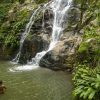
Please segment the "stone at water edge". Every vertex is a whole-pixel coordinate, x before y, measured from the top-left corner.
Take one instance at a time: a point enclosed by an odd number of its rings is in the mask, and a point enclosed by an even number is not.
[[[55,48],[47,53],[40,61],[40,65],[41,67],[45,67],[55,70],[61,70],[72,69],[73,65],[74,67],[75,59],[76,51],[81,41],[81,37],[79,40],[79,37],[72,36],[68,39],[64,38],[64,40],[60,41]]]

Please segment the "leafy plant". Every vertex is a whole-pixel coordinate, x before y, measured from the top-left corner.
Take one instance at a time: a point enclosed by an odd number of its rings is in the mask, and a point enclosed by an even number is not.
[[[80,100],[100,100],[100,94],[99,96],[100,90],[100,67],[96,67],[95,69],[91,69],[88,67],[84,65],[79,65],[79,67],[78,67],[76,72],[74,74],[74,78],[73,79],[75,87],[74,92],[73,93],[76,98],[81,98],[78,100],[82,99]]]
[[[11,8],[11,4],[9,3],[5,3],[7,4],[0,4],[0,25],[3,21],[4,23],[4,19],[5,20],[9,10]]]
[[[9,19],[8,17],[8,21],[7,21],[3,23],[2,24],[0,28],[0,40],[2,43],[4,48],[9,47],[10,48],[14,48],[18,47],[19,43],[19,37],[20,39],[19,34],[19,32],[20,34],[22,30],[23,31],[25,27],[25,25],[28,20],[30,13],[30,11],[26,9],[22,9],[24,10],[19,10],[17,13],[17,9],[14,17],[14,19],[12,15],[13,15],[13,12],[10,18],[11,18],[13,19]]]
[[[97,66],[100,58],[99,54],[100,56],[100,35],[98,30],[100,29],[98,27],[94,28],[96,27],[90,27],[86,29],[85,28],[85,32],[83,36],[83,40],[78,49],[77,55],[77,59],[80,65],[81,64],[87,64],[85,65],[93,67]]]

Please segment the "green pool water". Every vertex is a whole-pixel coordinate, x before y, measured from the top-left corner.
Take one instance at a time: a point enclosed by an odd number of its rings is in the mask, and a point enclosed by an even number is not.
[[[40,68],[34,70],[21,72],[11,72],[10,73],[9,68],[12,68],[14,65],[8,62],[2,61],[0,61],[0,80],[3,80],[5,85],[6,85],[7,89],[5,93],[6,94],[0,95],[0,100],[72,100],[72,94],[71,96],[72,89],[72,85],[71,76],[72,78],[71,74],[66,73],[61,71],[53,71],[48,69]]]

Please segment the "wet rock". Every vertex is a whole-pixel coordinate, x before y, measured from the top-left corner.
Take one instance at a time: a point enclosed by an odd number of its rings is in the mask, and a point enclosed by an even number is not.
[[[76,54],[76,50],[79,45],[81,41],[81,39],[78,35],[77,37],[75,36],[71,36],[71,37],[67,39],[66,37],[64,40],[58,42],[57,46],[52,50],[47,53],[40,61],[40,65],[41,67],[45,67],[55,70],[59,70],[72,69],[72,66],[73,68],[75,61],[74,63],[75,59],[74,59]]]
[[[79,9],[75,7],[72,6],[69,10],[67,15],[66,18],[65,32],[69,31],[73,31],[77,25],[77,24],[80,20],[80,15],[81,13]]]
[[[25,40],[25,41],[23,45],[23,47],[21,51],[21,55],[19,60],[20,61],[18,62],[23,64],[24,62],[24,64],[28,62],[27,61],[31,60],[34,56],[35,58],[35,56],[37,52],[41,52],[43,49],[48,48],[48,44],[47,35],[40,35],[38,36],[34,35],[32,39],[33,40],[27,40],[29,39]]]

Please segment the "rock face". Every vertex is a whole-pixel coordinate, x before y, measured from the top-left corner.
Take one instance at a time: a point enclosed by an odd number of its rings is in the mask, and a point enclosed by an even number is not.
[[[40,65],[41,67],[45,67],[55,70],[60,70],[71,69],[74,65],[75,58],[74,60],[76,53],[76,51],[81,41],[81,37],[79,36],[70,36],[69,38],[65,37],[65,39],[61,41],[59,41],[59,42],[55,48],[47,53],[40,61]]]
[[[47,35],[46,34],[41,36],[40,35],[38,36],[34,35],[32,39],[33,40],[25,40],[25,43],[24,41],[23,47],[21,51],[20,60],[19,58],[19,63],[23,63],[21,64],[25,63],[23,64],[27,63],[27,61],[31,60],[31,58],[35,57],[35,56],[37,52],[41,52],[43,49],[48,47]]]
[[[19,63],[23,63],[21,64],[25,63],[23,64],[27,63],[27,61],[31,60],[34,56],[35,58],[36,53],[40,52],[44,50],[47,50],[48,47],[50,42],[50,35],[52,34],[50,34],[52,31],[51,25],[53,16],[52,15],[51,11],[46,10],[44,14],[40,14],[39,17],[38,15],[35,21],[35,25],[34,23],[32,27],[29,35],[24,42],[23,47],[21,51],[21,55],[19,61]]]
[[[81,13],[79,8],[77,7],[78,6],[73,4],[71,8],[69,10],[67,16],[66,14],[66,19],[65,23],[66,21],[65,29],[63,35],[60,40],[57,44],[54,49],[50,51],[40,60],[40,64],[38,64],[42,67],[46,67],[54,70],[59,70],[72,69],[74,67],[75,59],[76,51],[79,45],[82,40],[80,35],[77,35],[77,36],[73,34],[74,32],[75,27],[76,29],[77,24],[80,20],[80,13]]]
[[[69,68],[73,66],[74,62],[73,63],[76,50],[81,40],[80,39],[79,40],[80,36],[75,36],[72,34],[79,21],[80,16],[80,12],[78,8],[77,8],[73,5],[69,10],[67,15],[66,18],[66,23],[64,32],[63,36],[62,36],[60,41],[58,42],[56,47],[52,50],[47,53],[40,61],[40,66],[43,67],[47,67],[56,70],[62,69],[63,70],[67,68]],[[52,34],[53,13],[50,9],[46,9],[44,13],[42,13],[38,16],[37,17],[34,25],[33,25],[30,33],[29,36],[24,43],[21,55],[20,62],[21,63],[27,63],[27,60],[31,60],[31,58],[35,57],[36,53],[40,52],[44,50],[47,50],[50,43],[51,34]]]

